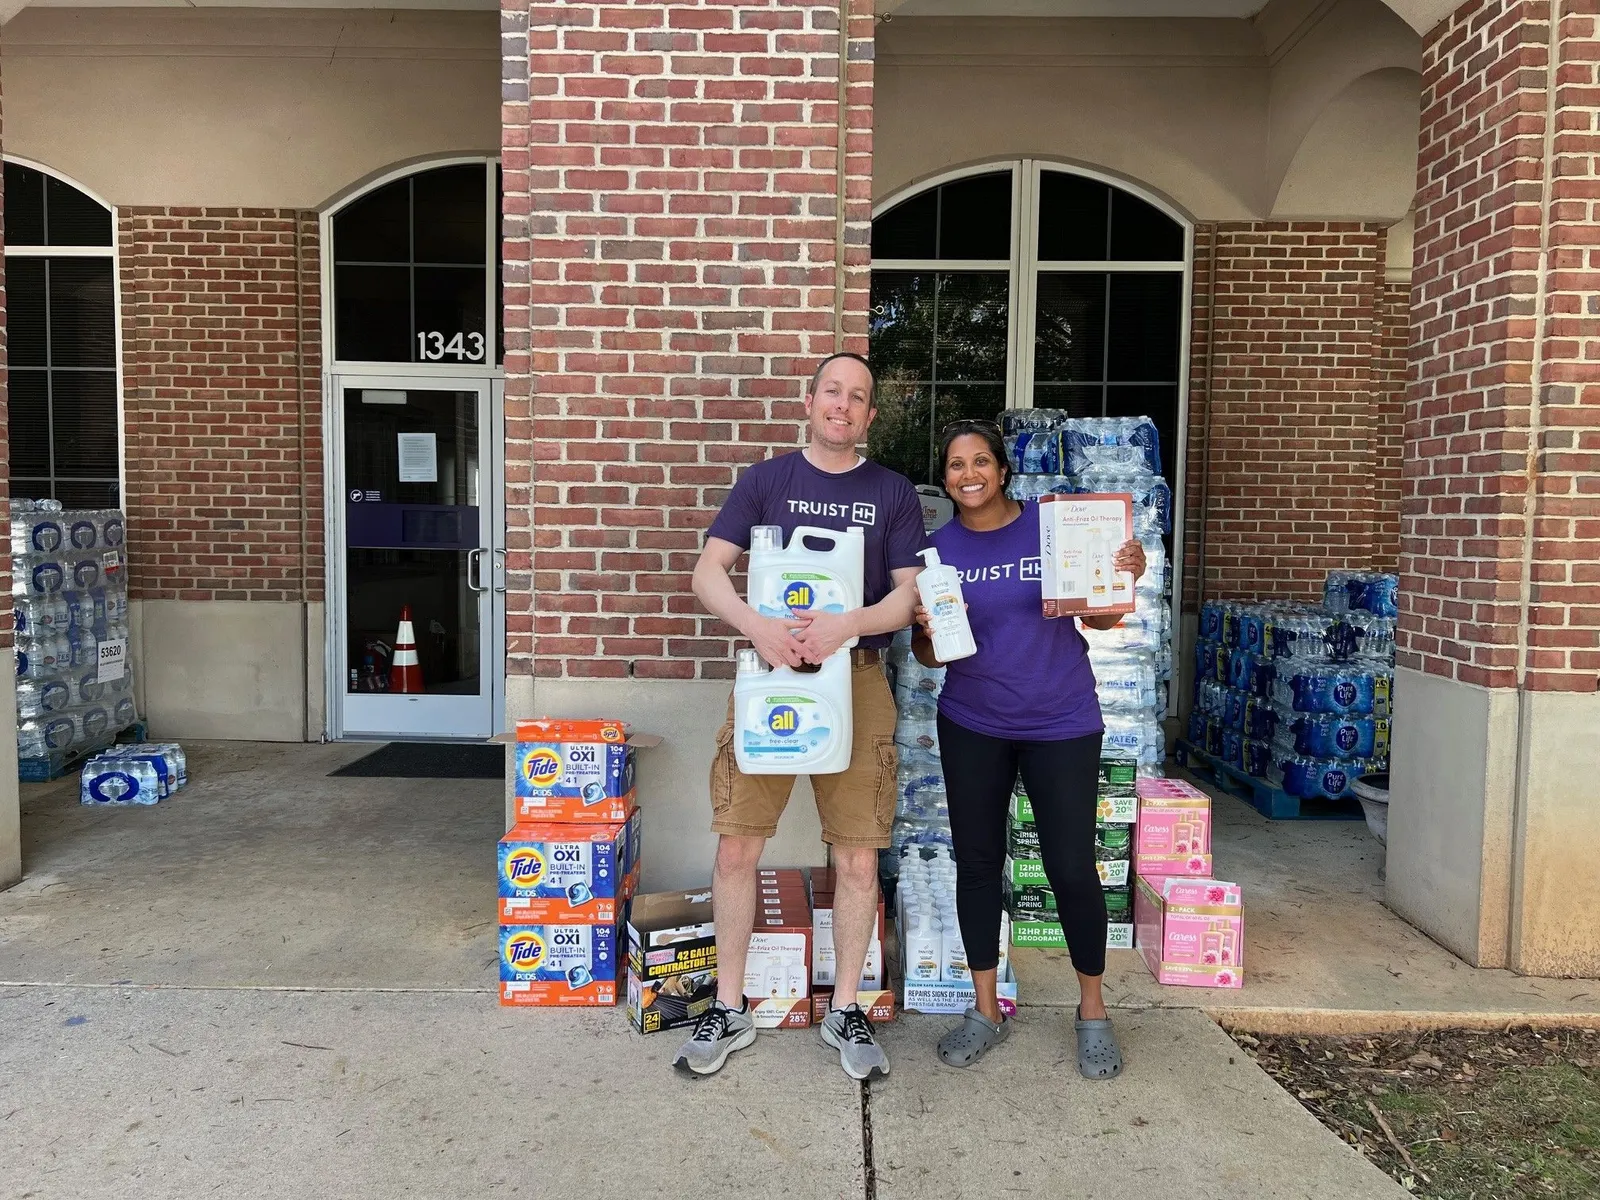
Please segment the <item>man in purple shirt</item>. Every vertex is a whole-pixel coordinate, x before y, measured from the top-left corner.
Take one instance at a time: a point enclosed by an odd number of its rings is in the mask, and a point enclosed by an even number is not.
[[[707,610],[740,632],[773,667],[822,663],[854,637],[860,639],[852,657],[853,749],[845,772],[812,777],[824,840],[832,846],[836,878],[834,920],[837,984],[820,1036],[839,1051],[843,1069],[857,1080],[888,1074],[888,1064],[856,996],[879,904],[877,852],[890,844],[896,790],[895,707],[881,659],[893,633],[909,624],[916,601],[917,552],[926,546],[919,498],[908,479],[857,454],[876,415],[875,380],[864,358],[840,353],[822,362],[806,390],[809,442],[804,449],[751,465],[740,477],[714,522],[694,573],[693,590]],[[731,1053],[753,1043],[756,1034],[743,986],[747,950],[755,919],[758,862],[792,791],[794,776],[744,776],[736,764],[731,714],[719,733],[711,772],[712,830],[720,836],[712,888],[718,959],[718,996],[675,1058],[678,1069],[702,1075],[717,1072]],[[740,597],[729,576],[758,525],[781,526],[785,545],[795,527],[863,528],[865,545],[865,607],[848,613],[818,613],[791,619],[762,616]]]

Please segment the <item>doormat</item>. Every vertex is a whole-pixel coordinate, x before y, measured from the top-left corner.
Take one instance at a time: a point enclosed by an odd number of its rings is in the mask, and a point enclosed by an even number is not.
[[[347,765],[329,773],[330,777],[423,778],[432,779],[504,779],[506,769],[506,753],[503,745],[393,742],[387,744]]]

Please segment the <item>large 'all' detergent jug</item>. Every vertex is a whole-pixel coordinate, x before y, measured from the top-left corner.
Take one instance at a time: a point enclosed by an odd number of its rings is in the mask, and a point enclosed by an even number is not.
[[[814,527],[798,527],[793,531],[787,548],[783,547],[781,526],[756,526],[751,529],[747,595],[750,606],[765,617],[786,618],[820,612],[843,613],[863,607],[864,600],[864,529],[858,525],[841,532]],[[844,648],[853,647],[858,639],[851,639]]]
[[[848,649],[834,653],[815,672],[803,672],[786,667],[768,668],[754,649],[739,650],[734,691],[734,747],[738,767],[743,774],[798,774],[815,775],[841,773],[848,767],[852,752],[852,668]]]

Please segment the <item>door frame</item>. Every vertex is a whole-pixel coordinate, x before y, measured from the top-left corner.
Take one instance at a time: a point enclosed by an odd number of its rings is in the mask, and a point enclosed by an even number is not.
[[[476,741],[491,738],[504,725],[506,573],[505,569],[504,392],[503,380],[465,375],[450,379],[434,374],[363,373],[331,371],[325,374],[324,397],[326,452],[324,531],[326,551],[326,586],[324,660],[326,664],[326,740]],[[387,730],[346,731],[343,718],[348,676],[346,624],[345,497],[343,391],[350,387],[403,390],[454,390],[478,392],[481,406],[480,510],[486,510],[488,531],[479,580],[486,580],[488,602],[481,616],[480,662],[485,664],[489,728],[480,735]]]
[[[485,738],[504,729],[505,657],[505,503],[504,368],[492,356],[500,338],[504,316],[497,301],[500,204],[495,182],[501,158],[494,154],[447,154],[409,161],[371,175],[329,200],[319,212],[320,314],[322,377],[324,604],[324,740],[380,740],[382,734],[347,735],[342,728],[345,650],[342,641],[344,582],[342,487],[335,489],[331,482],[344,476],[341,380],[358,378],[375,387],[445,388],[489,384],[488,403],[482,428],[487,445],[483,461],[491,471],[482,501],[492,507],[487,559],[493,564],[490,636],[493,640],[491,728]],[[371,192],[405,177],[442,167],[480,164],[485,167],[487,352],[483,363],[343,362],[335,357],[334,220],[342,209]],[[401,734],[404,740],[464,741],[456,737]]]

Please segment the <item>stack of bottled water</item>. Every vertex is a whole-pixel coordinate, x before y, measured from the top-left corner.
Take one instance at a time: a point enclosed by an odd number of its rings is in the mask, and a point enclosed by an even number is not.
[[[127,654],[128,603],[124,516],[117,510],[63,510],[58,501],[14,499],[10,503],[17,676],[18,753],[25,775],[30,765],[48,764],[46,778],[74,753],[112,742],[117,733],[138,721]]]
[[[1203,605],[1196,651],[1195,705],[1189,724],[1189,741],[1215,758],[1302,799],[1340,799],[1351,794],[1351,785],[1364,772],[1387,769],[1392,717],[1396,576],[1336,571],[1330,575],[1323,608],[1297,603],[1220,601]]]
[[[1106,729],[1104,753],[1137,759],[1143,773],[1159,773],[1167,752],[1163,727],[1172,675],[1171,571],[1164,538],[1172,532],[1172,493],[1162,474],[1160,439],[1153,421],[1144,417],[1071,418],[1057,409],[1020,409],[1003,413],[1002,428],[1013,470],[1008,492],[1013,499],[1028,500],[1047,494],[1124,493],[1133,496],[1134,532],[1146,551],[1147,569],[1135,588],[1136,610],[1110,631],[1082,630],[1090,648]]]
[[[153,805],[175,793],[187,783],[186,757],[177,743],[142,743],[115,746],[112,750],[92,756],[84,765],[80,778],[80,802],[85,805],[101,806]]]
[[[948,806],[939,754],[937,726],[937,698],[944,684],[945,669],[924,667],[911,653],[911,629],[897,634],[887,654],[898,714],[895,737],[899,759],[896,812],[891,849],[881,857],[882,874],[889,878],[897,877],[906,847],[917,847],[929,853],[951,846]]]

